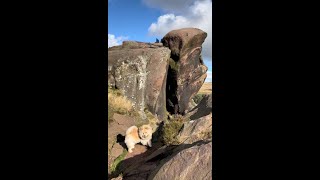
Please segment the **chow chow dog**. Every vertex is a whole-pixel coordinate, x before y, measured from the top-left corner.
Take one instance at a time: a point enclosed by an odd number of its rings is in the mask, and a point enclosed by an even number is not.
[[[126,130],[125,143],[128,149],[128,152],[131,153],[133,148],[134,148],[135,144],[140,143],[143,145],[147,145],[150,147],[152,147],[151,143],[152,137],[152,127],[149,125],[142,125],[142,126],[138,128],[137,126],[132,126]]]

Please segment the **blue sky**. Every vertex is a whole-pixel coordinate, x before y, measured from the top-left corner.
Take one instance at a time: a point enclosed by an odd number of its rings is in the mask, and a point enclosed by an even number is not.
[[[156,38],[160,39],[167,33],[172,30],[187,27],[193,27],[200,28],[209,34],[203,45],[203,53],[204,61],[208,68],[208,76],[206,80],[207,82],[211,82],[212,78],[212,56],[211,52],[212,40],[212,0],[108,0],[108,47],[121,44],[123,40],[130,40],[146,42],[155,42]]]

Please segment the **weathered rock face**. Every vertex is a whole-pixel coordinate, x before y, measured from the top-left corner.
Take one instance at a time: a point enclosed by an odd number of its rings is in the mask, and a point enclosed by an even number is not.
[[[211,139],[212,135],[212,94],[208,94],[210,95],[205,95],[198,105],[185,115],[185,117],[189,117],[190,121],[185,122],[182,129],[179,133],[177,139],[182,143],[187,144],[191,144],[198,141]]]
[[[165,35],[161,41],[163,45],[167,47],[171,50],[171,54],[170,65],[168,72],[167,91],[167,108],[169,112],[174,113],[184,114],[189,107],[189,103],[193,96],[198,92],[205,80],[206,76],[206,72],[208,69],[204,64],[201,55],[202,48],[202,44],[207,36],[207,33],[199,29],[193,28],[183,28],[185,29],[174,30]]]
[[[201,173],[206,173],[212,171],[212,166],[211,162],[212,156],[211,148],[212,144],[212,141],[200,141],[190,144],[182,144],[178,146],[161,146],[161,144],[157,143],[155,145],[160,147],[153,147],[144,153],[134,157],[127,159],[122,163],[123,169],[122,173],[123,175],[123,179],[129,180],[146,179],[174,179],[181,179],[185,176],[181,173],[184,173],[188,176],[190,176],[185,179],[193,179],[194,177],[188,175],[193,173],[196,174],[199,172],[192,172],[194,171],[198,171],[197,165],[201,162]],[[169,170],[167,166],[171,166],[170,168],[174,168],[174,171]],[[174,162],[176,160],[177,160],[176,164],[172,166],[170,164]],[[207,178],[211,178],[211,173],[209,173]],[[184,160],[182,158],[188,158]],[[178,174],[180,176],[175,176]]]
[[[163,47],[162,43],[145,43],[130,41],[124,41],[123,45],[109,48],[108,51],[108,85],[119,89],[123,91],[125,96],[132,101],[136,110],[143,112],[145,107],[152,113],[158,115],[158,119],[163,120],[166,116],[166,82],[168,66],[168,60],[171,52],[167,47]]]
[[[170,179],[175,180],[192,180],[196,179],[207,180],[212,179],[212,142],[209,143],[200,145],[201,146],[193,146],[189,148],[183,150],[177,154],[163,165],[156,173],[154,176],[152,173],[149,179],[158,180],[166,180]]]
[[[212,135],[212,113],[208,114],[208,115],[195,120],[189,121],[184,123],[183,127],[178,136],[179,137],[177,137],[180,142],[186,144],[191,144],[198,141],[211,139]]]

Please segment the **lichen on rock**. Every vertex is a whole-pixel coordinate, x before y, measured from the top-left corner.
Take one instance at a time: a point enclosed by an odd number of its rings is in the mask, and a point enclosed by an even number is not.
[[[108,67],[108,85],[113,86],[124,91],[124,95],[133,102],[134,108],[139,111],[143,119],[145,119],[144,108],[148,108],[149,111],[154,114],[158,114],[160,120],[162,120],[167,117],[163,113],[163,109],[165,109],[166,99],[165,92],[168,63],[167,59],[169,59],[171,50],[158,44],[135,42],[124,42],[124,44],[118,48],[112,49],[113,48],[108,49],[108,64],[112,67]]]

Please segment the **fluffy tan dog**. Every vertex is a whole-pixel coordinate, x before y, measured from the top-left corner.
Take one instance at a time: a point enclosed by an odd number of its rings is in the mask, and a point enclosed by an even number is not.
[[[149,125],[144,125],[139,128],[136,126],[132,126],[126,131],[125,142],[126,146],[127,144],[128,152],[131,153],[133,148],[134,148],[135,144],[140,143],[144,145],[149,145],[147,146],[152,147],[151,143],[152,135],[152,127]]]

